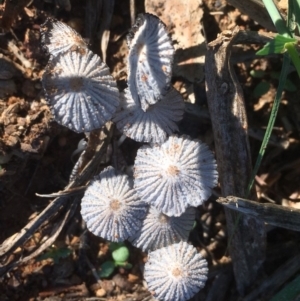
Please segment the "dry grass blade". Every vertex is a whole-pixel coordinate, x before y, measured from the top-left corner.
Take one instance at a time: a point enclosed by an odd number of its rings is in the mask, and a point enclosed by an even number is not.
[[[102,15],[103,19],[102,20],[100,29],[99,34],[101,41],[101,48],[102,58],[105,63],[106,63],[106,53],[108,45],[110,34],[110,29],[109,29],[113,13],[115,1],[113,0],[104,0],[103,3],[103,8]]]
[[[88,40],[90,44],[93,44],[96,34],[97,29],[99,24],[100,15],[101,9],[102,11],[103,0],[88,0],[86,1],[85,20],[85,36]]]

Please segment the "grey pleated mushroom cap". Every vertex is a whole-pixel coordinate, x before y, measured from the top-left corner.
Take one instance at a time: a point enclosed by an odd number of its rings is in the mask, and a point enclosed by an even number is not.
[[[104,64],[98,56],[89,51],[84,54],[72,51],[59,54],[50,60],[42,79],[43,87],[45,91],[47,100],[56,121],[61,124],[76,132],[88,132],[102,127],[107,121],[111,119],[119,104],[119,92],[116,86],[116,82],[110,74],[108,67]]]
[[[213,188],[217,183],[218,176],[216,168],[216,162],[212,154],[207,145],[197,140],[192,140],[187,137],[170,136],[162,145],[144,146],[138,150],[134,165],[134,186],[142,200],[157,208],[161,212],[169,216],[179,216],[190,206],[196,207],[200,205],[210,197]]]
[[[146,111],[142,110],[139,104],[134,101],[128,88],[125,90],[125,94],[121,98],[121,104],[113,120],[116,124],[118,129],[129,138],[139,142],[144,142],[161,143],[166,140],[168,136],[179,130],[176,123],[182,119],[184,111],[184,102],[180,93],[172,87],[161,101],[148,107]]]
[[[89,230],[95,235],[111,241],[118,242],[126,240],[129,236],[133,236],[140,228],[142,224],[142,221],[146,214],[148,206],[139,199],[135,191],[130,187],[129,178],[125,175],[121,175],[116,172],[114,168],[108,167],[95,177],[86,190],[81,203],[81,212],[83,220],[85,221]]]
[[[42,24],[40,28],[41,34],[41,41],[43,46],[48,50],[49,54],[55,56],[59,54],[59,53],[63,53],[69,51],[76,51],[84,55],[88,49],[86,44],[80,35],[76,31],[66,24],[55,19],[51,18],[47,18],[47,20]]]
[[[159,249],[149,253],[149,257],[147,263],[145,264],[144,277],[147,283],[149,291],[154,292],[154,296],[160,300],[169,301],[184,301],[191,298],[204,287],[206,282],[208,273],[207,262],[197,251],[194,247],[185,242],[179,242],[181,243],[171,245],[167,247]]]
[[[169,217],[164,214],[160,212],[154,207],[150,206],[149,210],[143,222],[142,226],[135,236],[129,238],[130,242],[135,246],[145,251],[150,251],[171,245],[180,241],[187,241],[190,232],[193,227],[195,218],[195,208],[189,207],[181,216],[177,217]]]
[[[127,37],[128,45],[130,49],[128,56],[128,82],[129,88],[134,99],[141,107],[145,111],[150,106],[161,100],[163,96],[167,93],[170,87],[171,83],[172,67],[174,52],[171,39],[168,35],[166,28],[162,21],[156,16],[147,13],[138,15],[136,22],[133,26]]]

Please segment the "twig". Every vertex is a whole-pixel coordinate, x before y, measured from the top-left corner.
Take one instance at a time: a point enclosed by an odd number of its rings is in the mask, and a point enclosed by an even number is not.
[[[260,203],[249,200],[231,196],[224,198],[220,198],[216,201],[230,209],[235,210],[248,215],[254,216],[261,219],[265,222],[274,226],[287,229],[296,231],[300,231],[300,210],[298,209],[287,207],[282,207],[284,206],[268,203]]]
[[[79,186],[81,187],[76,187],[71,189],[67,189],[62,191],[56,192],[58,193],[44,194],[40,194],[36,193],[36,196],[41,197],[47,198],[51,198],[64,197],[62,196],[66,197],[79,194],[83,192],[86,188],[86,186]]]

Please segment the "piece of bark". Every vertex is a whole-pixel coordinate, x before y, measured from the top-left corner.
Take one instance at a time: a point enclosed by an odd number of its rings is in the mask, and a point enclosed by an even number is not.
[[[241,197],[245,197],[247,187],[251,174],[252,167],[247,130],[248,127],[244,103],[243,92],[241,87],[238,82],[230,61],[231,47],[235,42],[239,32],[235,29],[233,32],[227,31],[219,36],[216,40],[208,44],[208,49],[205,62],[205,73],[208,104],[212,122],[219,175],[221,188],[223,196],[233,195]],[[240,294],[244,295],[249,287],[251,286],[258,276],[262,269],[262,265],[265,259],[266,236],[264,222],[256,217],[249,217],[228,209],[225,209],[227,224],[229,250],[231,255],[237,288]],[[256,199],[255,194],[253,192],[250,199]]]

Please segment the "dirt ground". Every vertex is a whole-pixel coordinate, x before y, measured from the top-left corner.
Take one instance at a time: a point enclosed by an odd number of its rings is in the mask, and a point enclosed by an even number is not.
[[[67,23],[85,37],[89,37],[90,48],[96,53],[101,54],[100,42],[97,30],[88,28],[89,11],[87,1],[73,0],[69,1],[33,0],[14,0],[0,5],[0,114],[0,243],[19,231],[51,202],[51,198],[38,197],[36,193],[45,195],[61,191],[68,183],[71,171],[78,158],[76,150],[84,135],[75,133],[59,125],[53,120],[42,89],[41,79],[48,57],[40,43],[40,26],[49,15]],[[56,240],[43,254],[50,255],[32,259],[1,274],[0,283],[0,300],[129,300],[151,300],[151,294],[147,291],[142,276],[143,264],[148,256],[129,244],[131,269],[117,268],[111,276],[99,283],[95,275],[103,262],[110,258],[109,243],[88,233],[85,238],[88,246],[86,251],[88,263],[81,257],[82,229],[79,207]],[[259,200],[300,209],[300,155],[299,135],[300,127],[299,79],[292,69],[288,77],[290,85],[285,91],[271,140],[261,167],[256,178],[256,188]],[[255,162],[267,123],[278,83],[278,74],[282,65],[281,55],[263,58],[255,57],[256,45],[245,46],[241,45],[233,55],[236,71],[244,92],[249,124],[250,142],[253,162]],[[225,217],[222,206],[214,201],[221,194],[218,186],[209,201],[197,209],[197,224],[190,234],[190,240],[207,259],[210,267],[209,278],[205,287],[192,300],[206,300],[215,277],[220,273],[228,273],[226,300],[238,300],[230,265],[230,259],[226,251],[227,238]],[[191,81],[190,74],[177,72],[173,78],[173,84],[190,104],[180,125],[180,134],[187,134],[194,138],[200,138],[214,150],[213,135],[207,107],[204,78]],[[126,56],[128,52],[126,44],[126,35],[131,26],[129,1],[116,0],[110,27],[110,37],[107,50],[107,63],[121,91],[126,87]],[[205,0],[201,6],[201,31],[207,42],[213,41],[220,32],[238,27],[243,30],[265,31],[265,29],[224,1]],[[267,252],[266,273],[270,276],[276,268],[298,252],[300,236],[297,232],[270,227],[267,238],[268,244]],[[25,256],[40,243],[45,235],[51,235],[51,227],[46,227],[33,235],[23,246],[18,248],[7,258],[1,258],[1,266]],[[121,148],[123,158],[128,166],[132,165],[139,144],[127,138]],[[144,1],[136,1],[136,14],[146,11]],[[267,292],[262,294],[259,300],[269,300]],[[260,77],[253,77],[254,72],[262,72]],[[106,16],[100,14],[99,25]]]

